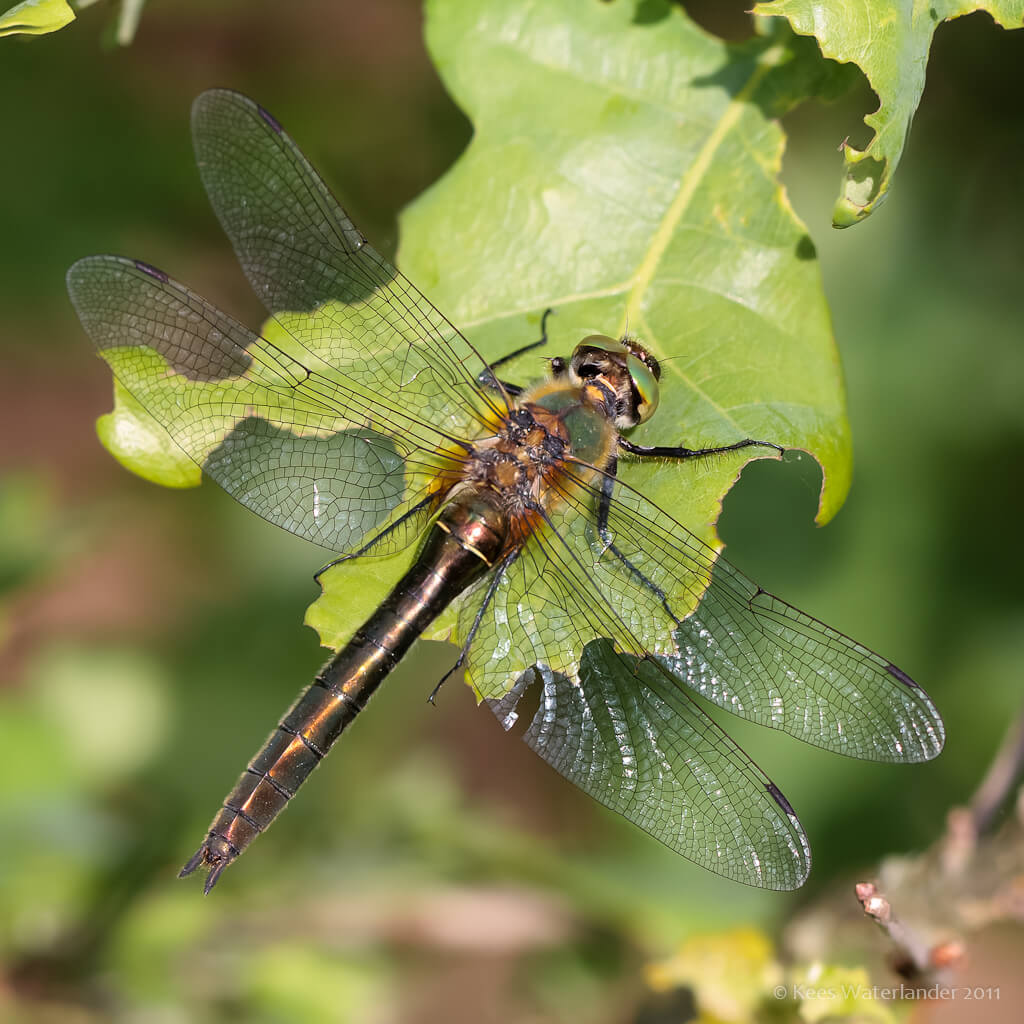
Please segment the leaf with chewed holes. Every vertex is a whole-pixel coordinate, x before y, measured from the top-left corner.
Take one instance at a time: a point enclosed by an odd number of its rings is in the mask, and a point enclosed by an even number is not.
[[[432,0],[427,9],[427,43],[449,90],[474,123],[474,139],[452,169],[403,213],[399,265],[490,361],[538,337],[541,314],[550,306],[549,345],[500,368],[502,378],[526,385],[543,376],[549,356],[567,355],[586,334],[634,334],[662,362],[661,403],[655,415],[629,435],[637,443],[705,447],[752,437],[806,450],[824,470],[817,522],[826,523],[845,500],[851,472],[851,447],[841,375],[813,245],[778,180],[785,137],[774,118],[807,96],[831,93],[836,85],[812,44],[784,30],[736,47],[713,39],[667,3],[660,18],[640,20],[636,4],[581,4],[567,0],[495,0],[480,10],[446,0]],[[721,502],[745,463],[774,453],[755,448],[690,463],[621,461],[619,475],[714,547]],[[325,594],[306,617],[330,647],[346,637],[370,607],[356,597],[362,570],[395,580],[401,570],[395,565],[344,563],[324,575]],[[428,635],[446,635],[452,624],[448,615]]]
[[[827,522],[843,502],[849,486],[851,446],[840,371],[814,248],[777,179],[785,139],[775,118],[807,96],[829,94],[835,85],[812,43],[785,30],[737,46],[710,38],[672,4],[626,2],[607,5],[566,0],[493,0],[479,9],[449,0],[431,0],[427,8],[427,43],[449,90],[476,125],[473,141],[452,169],[403,214],[399,266],[489,359],[495,359],[537,337],[542,311],[552,306],[547,353],[530,353],[501,368],[502,377],[525,385],[544,376],[544,356],[565,355],[587,334],[634,334],[662,362],[661,404],[653,418],[630,433],[636,443],[704,447],[755,437],[812,453],[824,471],[817,521]],[[713,547],[722,498],[748,460],[771,455],[769,449],[754,449],[687,463],[622,459],[619,474]],[[407,554],[372,562],[343,563],[323,576],[326,594],[308,613],[326,645],[337,646],[373,608],[381,588],[364,585],[368,576],[397,580]],[[175,485],[195,469],[165,451],[165,462],[144,466],[148,478]],[[113,420],[123,425],[132,412],[120,398]],[[447,615],[429,635],[446,634],[453,620]],[[270,320],[263,328],[272,336],[281,329]],[[127,466],[142,465],[137,451]]]
[[[853,62],[861,68],[879,99],[879,108],[863,119],[874,135],[862,151],[844,143],[844,179],[833,213],[834,227],[847,227],[866,219],[885,199],[924,89],[926,66],[933,36],[940,23],[979,11],[985,11],[1003,28],[1020,28],[1024,23],[1024,0],[986,0],[982,3],[959,0],[928,0],[909,4],[888,0],[862,0],[856,4],[843,0],[774,0],[756,5],[754,15],[785,18],[796,32],[817,38],[824,56],[839,62]]]

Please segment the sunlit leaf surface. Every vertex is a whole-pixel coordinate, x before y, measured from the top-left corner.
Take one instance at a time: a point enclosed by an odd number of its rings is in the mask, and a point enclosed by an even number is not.
[[[750,435],[811,452],[825,470],[818,522],[830,520],[849,490],[851,449],[841,377],[813,246],[777,180],[784,139],[772,115],[797,102],[817,66],[791,53],[786,36],[735,48],[710,38],[674,7],[653,23],[636,24],[629,4],[514,3],[499,0],[481,13],[438,1],[428,6],[427,39],[449,90],[474,122],[474,140],[451,171],[403,214],[399,264],[491,360],[537,337],[541,312],[553,306],[547,355],[565,354],[589,332],[615,333],[629,327],[662,361],[664,377],[658,413],[630,435],[639,443],[724,444]],[[750,454],[743,452],[689,465],[622,463],[619,474],[713,546],[721,501]],[[367,613],[343,566],[324,577],[333,620],[352,623]],[[543,376],[546,363],[534,351],[501,370],[506,378],[524,384]],[[330,643],[342,634],[315,605],[308,619]],[[452,622],[445,617],[432,633],[445,636]]]
[[[639,443],[721,444],[751,435],[812,452],[826,473],[818,521],[827,522],[842,503],[849,485],[850,445],[839,368],[813,246],[777,179],[785,138],[771,117],[801,99],[808,84],[784,37],[733,47],[709,37],[673,5],[658,19],[640,23],[631,4],[498,0],[479,12],[459,3],[429,3],[426,37],[447,86],[474,124],[474,139],[452,170],[403,214],[399,264],[490,359],[535,337],[540,312],[552,306],[550,354],[565,353],[586,333],[631,330],[664,362],[659,412],[630,436]],[[720,501],[748,455],[743,453],[699,467],[623,465],[621,476],[710,540]],[[533,352],[503,371],[509,379],[528,381],[544,374],[544,362]]]
[[[833,516],[849,486],[850,446],[840,374],[813,247],[776,180],[784,138],[771,117],[799,99],[810,70],[789,51],[785,37],[733,48],[710,38],[673,8],[651,23],[633,23],[627,5],[496,2],[471,17],[464,6],[437,2],[428,6],[428,41],[451,92],[475,122],[474,140],[449,174],[409,209],[403,219],[401,265],[483,353],[493,359],[537,336],[541,311],[552,306],[550,354],[565,353],[587,332],[615,333],[629,327],[663,362],[662,403],[656,416],[631,435],[639,443],[721,444],[752,435],[811,452],[825,470],[819,522]],[[623,463],[619,474],[713,545],[721,499],[750,455],[739,453],[688,466]],[[267,281],[270,308],[308,308],[331,292],[309,279],[290,294]],[[370,609],[358,588],[345,587],[329,616],[348,628]],[[524,384],[543,375],[545,363],[534,354],[512,363],[506,376]],[[238,178],[235,194],[260,187],[258,165],[223,162]],[[321,312],[297,335],[306,343],[325,329]],[[168,482],[189,470],[168,466]],[[329,631],[325,616],[313,610],[310,617]],[[324,353],[337,360],[340,337]],[[280,332],[268,322],[269,336],[280,343]]]

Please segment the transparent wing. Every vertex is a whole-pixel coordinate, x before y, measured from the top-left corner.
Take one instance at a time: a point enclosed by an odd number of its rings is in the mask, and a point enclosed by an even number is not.
[[[614,606],[588,577],[589,562],[576,561],[567,545],[574,517],[553,514],[550,527],[536,530],[498,580],[482,580],[460,607],[457,630],[458,639],[464,642],[476,631],[465,662],[474,687],[483,698],[501,698],[519,675],[537,664],[575,678],[585,644],[595,637],[610,637],[620,649],[641,657],[645,650],[618,615]],[[477,625],[476,619],[479,606],[489,592],[489,606]]]
[[[415,287],[369,245],[293,141],[267,112],[244,96],[227,90],[211,90],[197,97],[192,112],[193,139],[201,177],[213,207],[255,292],[299,344],[354,382],[372,388],[385,399],[401,402],[413,414],[451,431],[471,417],[492,423],[495,409],[506,410],[508,404],[497,395],[483,393],[475,380],[487,366],[473,348]]]
[[[464,641],[480,617],[466,661],[471,681],[508,729],[515,722],[517,704],[535,679],[542,687],[540,707],[525,733],[526,743],[572,782],[691,860],[734,879],[761,886],[790,889],[801,884],[809,868],[808,844],[790,806],[778,789],[693,701],[687,687],[748,720],[783,730],[810,743],[857,757],[894,762],[922,761],[937,755],[945,738],[942,722],[927,695],[904,673],[883,658],[762,590],[643,496],[618,483],[613,500],[603,504],[592,466],[566,472],[560,504],[495,584],[479,585],[461,609],[457,633]],[[489,594],[490,606],[480,615],[482,600]]]
[[[545,634],[534,629],[533,648],[509,635],[497,637],[508,663],[514,653],[572,672],[586,643],[595,636],[609,636],[623,652],[652,654],[675,679],[721,707],[745,719],[786,732],[803,741],[850,756],[882,762],[918,762],[936,757],[944,743],[944,725],[931,699],[906,673],[876,653],[763,590],[646,498],[618,481],[603,532],[596,525],[601,494],[581,479],[564,491],[565,505],[548,536],[531,539],[530,546],[543,551],[543,585],[524,581],[513,596],[512,607],[499,610],[502,623],[512,620],[521,607],[529,607],[537,585],[571,591],[576,608],[600,609],[604,627],[579,616],[576,634],[561,633],[561,643],[535,642]],[[485,650],[477,658],[484,696],[499,696],[502,684]]]
[[[382,395],[363,382],[350,380],[290,343],[290,352],[255,334],[161,272],[141,262],[110,256],[95,256],[78,261],[68,272],[68,290],[84,327],[120,381],[163,426],[179,447],[232,496],[267,520],[337,552],[352,552],[371,531],[398,519],[436,487],[441,473],[451,471],[465,453],[465,442],[410,412],[413,402]],[[397,548],[419,533],[432,510],[425,506],[420,515],[408,516],[378,551]],[[401,397],[417,392],[418,380],[410,380]]]
[[[626,572],[619,593],[610,596],[595,584],[589,548],[576,544],[585,516],[568,501],[528,542],[498,580],[479,583],[461,607],[457,632],[464,641],[478,625],[466,661],[473,685],[508,729],[518,717],[517,704],[536,677],[542,684],[541,704],[523,739],[566,778],[679,853],[708,869],[748,884],[781,889],[799,887],[809,871],[810,851],[798,820],[780,791],[676,683],[660,662],[643,655],[643,645],[628,623],[642,620],[642,609],[661,605]]]
[[[739,717],[786,732],[808,743],[854,757],[883,762],[921,762],[937,756],[944,743],[944,725],[931,699],[910,677],[890,661],[762,589],[643,496],[619,483],[609,510],[607,539],[665,599],[666,610],[678,608],[680,621],[672,633],[678,649],[659,658],[674,676],[698,693]],[[603,567],[611,564],[600,540],[590,550]],[[689,612],[695,584],[707,583],[696,610]]]
[[[810,851],[804,832],[789,803],[774,784],[655,663],[615,652],[609,640],[588,643],[582,654],[578,677],[572,678],[545,668],[523,674],[504,699],[487,702],[507,730],[517,721],[516,705],[536,678],[542,686],[539,708],[523,736],[528,745],[572,783],[693,862],[739,882],[775,889],[794,889],[804,882],[810,869]]]

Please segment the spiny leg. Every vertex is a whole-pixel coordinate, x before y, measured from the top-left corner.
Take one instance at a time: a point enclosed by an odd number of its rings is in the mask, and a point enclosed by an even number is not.
[[[499,584],[507,570],[519,555],[521,549],[516,549],[508,554],[494,572],[493,578],[489,584],[483,602],[475,617],[466,640],[455,663],[436,685],[428,697],[429,703],[434,704],[436,696],[443,684],[464,664],[475,636],[479,629],[486,611],[493,598]]]
[[[547,319],[556,311],[549,306],[542,315],[541,326],[541,338],[509,353],[490,364],[487,369],[481,372],[477,378],[477,382],[483,386],[495,390],[503,390],[512,398],[518,397],[526,389],[522,386],[499,380],[495,375],[494,370],[525,353],[539,347],[546,345],[548,341],[547,328]]]
[[[762,446],[772,448],[781,454],[785,454],[785,448],[777,443],[747,438],[729,445],[696,449],[692,449],[681,446],[653,446],[639,445],[620,436],[619,447],[627,453],[640,457],[687,459],[721,454],[755,446]]]
[[[617,456],[612,456],[607,464],[602,482],[597,512],[597,525],[598,533],[607,550],[613,553],[637,579],[641,584],[657,596],[665,610],[677,625],[681,625],[681,621],[674,613],[668,603],[667,596],[664,591],[638,568],[630,560],[614,543],[608,523],[610,510],[617,470]]]
[[[598,507],[597,522],[599,535],[606,546],[630,571],[639,581],[660,599],[664,608],[676,623],[681,624],[668,603],[666,594],[625,556],[614,544],[608,525],[609,514],[617,468],[617,456],[612,456],[605,470]],[[783,455],[785,448],[775,443],[748,438],[728,445],[695,449],[678,446],[648,446],[636,444],[619,435],[618,447],[625,452],[639,457],[689,459],[715,455],[757,446],[769,447]]]

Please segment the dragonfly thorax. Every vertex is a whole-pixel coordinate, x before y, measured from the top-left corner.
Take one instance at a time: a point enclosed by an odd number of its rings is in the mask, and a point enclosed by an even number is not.
[[[572,439],[562,409],[551,410],[540,405],[529,403],[512,409],[502,421],[494,435],[477,442],[463,474],[463,481],[492,493],[497,504],[513,518],[542,502],[545,478],[555,472],[572,446]]]

